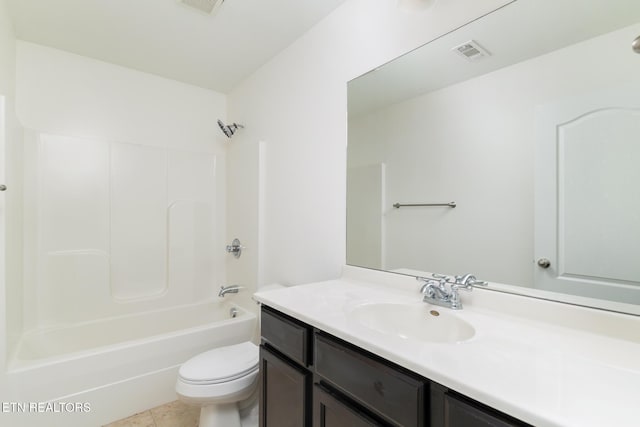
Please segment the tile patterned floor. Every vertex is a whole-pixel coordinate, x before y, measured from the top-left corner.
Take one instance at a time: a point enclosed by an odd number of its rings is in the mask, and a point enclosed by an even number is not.
[[[186,405],[179,401],[175,401],[134,415],[107,425],[106,427],[198,427],[199,412],[199,408]]]

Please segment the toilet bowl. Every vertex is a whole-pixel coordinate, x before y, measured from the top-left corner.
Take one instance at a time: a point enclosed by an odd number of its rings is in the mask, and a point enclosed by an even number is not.
[[[176,384],[176,392],[179,399],[187,404],[201,407],[199,427],[241,427],[239,412],[239,406],[247,406],[247,400],[254,400],[256,394],[258,378],[259,348],[251,342],[245,342],[240,344],[217,348],[198,355],[189,360],[180,367]]]

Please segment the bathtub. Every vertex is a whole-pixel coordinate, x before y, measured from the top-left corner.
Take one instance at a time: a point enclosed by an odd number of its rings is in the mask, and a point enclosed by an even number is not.
[[[22,336],[9,363],[7,377],[11,400],[21,402],[47,402],[56,401],[91,403],[91,420],[84,418],[77,425],[100,425],[175,399],[174,387],[178,366],[195,355],[212,348],[250,340],[254,337],[257,325],[256,315],[228,301],[212,301],[150,312],[31,331]],[[64,425],[73,425],[70,419],[65,419]]]

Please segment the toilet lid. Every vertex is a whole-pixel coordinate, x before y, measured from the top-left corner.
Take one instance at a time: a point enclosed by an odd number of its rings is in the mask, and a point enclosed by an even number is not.
[[[182,365],[179,370],[179,377],[186,382],[197,384],[209,384],[230,381],[244,376],[258,369],[259,357],[259,348],[249,341],[239,344],[217,348],[206,352],[192,358]]]

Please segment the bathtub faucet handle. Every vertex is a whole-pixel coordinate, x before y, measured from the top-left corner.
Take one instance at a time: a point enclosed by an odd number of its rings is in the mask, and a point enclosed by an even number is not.
[[[243,286],[235,285],[230,285],[228,286],[221,286],[219,291],[218,296],[222,298],[223,297],[228,293],[238,293],[240,289],[244,289],[244,287]]]
[[[236,258],[240,258],[242,251],[245,247],[241,245],[240,239],[234,238],[231,244],[226,246],[226,250],[227,252],[232,254]]]

